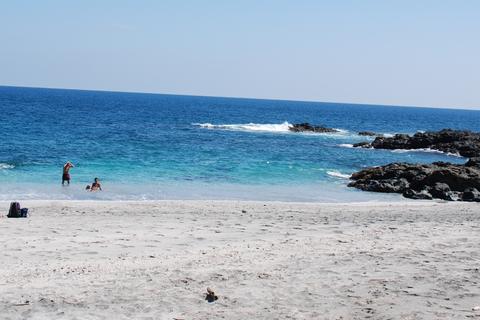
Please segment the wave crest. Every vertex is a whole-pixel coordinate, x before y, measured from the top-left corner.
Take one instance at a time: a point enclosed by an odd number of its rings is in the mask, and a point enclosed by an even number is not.
[[[290,132],[289,128],[293,126],[288,122],[286,121],[280,124],[259,124],[255,123],[239,124],[219,124],[217,125],[209,123],[196,123],[192,124],[203,128],[214,129],[234,130],[239,131],[252,131],[275,132]]]
[[[404,153],[415,152],[432,153],[443,154],[448,156],[463,157],[458,153],[454,153],[446,152],[434,149],[428,148],[421,148],[417,149],[395,149],[391,150],[392,152],[397,153]]]
[[[16,166],[10,164],[4,163],[0,163],[0,170],[8,169],[12,169]]]
[[[287,133],[291,133],[290,128],[294,126],[286,120],[285,122],[278,124],[263,124],[257,123],[235,124],[223,124],[201,123],[192,123],[192,125],[208,129],[216,129],[237,131],[260,132]],[[329,133],[322,133],[306,132],[302,132],[302,134],[320,135],[339,136],[345,136],[350,134],[348,130],[336,128],[333,128],[339,132]]]
[[[327,175],[338,178],[347,179],[348,179],[352,176],[349,174],[345,174],[338,171],[327,171]]]

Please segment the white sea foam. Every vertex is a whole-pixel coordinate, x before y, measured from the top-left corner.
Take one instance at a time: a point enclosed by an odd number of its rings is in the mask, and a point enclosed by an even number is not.
[[[345,174],[338,171],[327,171],[327,174],[333,177],[345,179],[349,179],[351,175],[349,174]]]
[[[347,135],[351,133],[347,130],[338,128],[334,128],[332,129],[339,131],[335,134],[340,134]]]
[[[0,170],[7,169],[12,169],[16,166],[10,164],[2,163],[0,163]]]
[[[208,129],[216,129],[238,131],[262,132],[285,133],[291,133],[290,128],[294,126],[286,121],[279,124],[263,124],[257,123],[235,124],[223,124],[201,123],[192,123],[192,125]],[[334,128],[339,132],[325,133],[303,132],[304,134],[321,135],[346,136],[350,134],[348,130]]]
[[[361,149],[380,150],[388,150],[394,153],[409,153],[413,152],[428,153],[432,153],[441,154],[449,156],[458,157],[462,158],[462,157],[459,153],[455,153],[445,152],[438,150],[429,148],[409,149],[376,149],[372,147],[368,147],[370,148],[363,148]],[[348,148],[353,148],[353,144],[340,144],[337,146]],[[360,148],[362,147],[357,147]]]
[[[328,202],[350,202],[369,201],[383,199],[399,200],[401,197],[389,195],[362,193],[346,188],[343,178],[337,177],[339,183],[333,183],[327,180],[314,182],[307,182],[299,184],[246,185],[235,183],[205,183],[192,181],[179,183],[173,182],[124,185],[102,183],[103,192],[85,192],[84,185],[74,184],[67,188],[63,188],[57,183],[40,184],[36,183],[0,183],[0,201],[23,200],[100,200],[104,201],[137,200],[240,200],[263,201]]]
[[[292,125],[286,121],[280,124],[258,124],[254,123],[240,124],[222,124],[200,123],[194,123],[193,125],[209,129],[218,129],[239,131],[243,131],[278,132],[289,132],[289,129]]]
[[[429,148],[420,148],[418,149],[395,149],[391,150],[392,152],[397,153],[404,153],[415,152],[430,153],[434,153],[443,154],[449,156],[462,157],[460,154],[456,153],[444,152],[442,151]]]

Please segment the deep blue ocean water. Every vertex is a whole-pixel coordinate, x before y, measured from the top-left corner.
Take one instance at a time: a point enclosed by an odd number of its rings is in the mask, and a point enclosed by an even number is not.
[[[426,151],[406,152],[350,148],[350,144],[369,139],[357,135],[357,131],[368,130],[388,134],[405,133],[446,128],[480,130],[480,111],[283,101],[88,91],[7,87],[0,88],[0,200],[32,199],[232,199],[310,201],[335,201],[400,200],[400,196],[367,193],[347,188],[349,174],[364,167],[397,161],[420,162],[446,161],[462,163],[466,160],[461,157]],[[339,134],[297,134],[288,132],[288,123],[307,122],[340,129]],[[71,171],[72,183],[70,187],[61,187],[62,166],[68,159],[76,165]],[[95,177],[99,177],[105,190],[100,193],[86,193],[83,188]]]

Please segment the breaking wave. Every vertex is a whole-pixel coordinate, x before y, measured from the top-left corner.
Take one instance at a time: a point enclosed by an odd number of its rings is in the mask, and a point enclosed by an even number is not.
[[[374,150],[386,150],[390,151],[394,153],[409,153],[413,152],[426,153],[431,153],[440,154],[448,156],[458,157],[463,158],[459,153],[451,153],[429,148],[409,149],[376,149],[372,147],[367,148],[357,147],[357,148],[367,150],[367,149]],[[355,148],[352,144],[339,144],[338,146],[346,148]]]
[[[201,123],[192,123],[192,125],[208,129],[216,129],[238,131],[261,132],[286,133],[291,133],[290,129],[294,125],[286,121],[279,124],[261,124],[257,123],[235,124],[223,124]],[[333,128],[339,132],[327,133],[323,133],[303,132],[304,134],[323,135],[345,136],[350,134],[348,130]]]
[[[421,148],[417,149],[395,149],[391,150],[392,152],[397,153],[406,153],[413,152],[432,153],[443,154],[448,156],[461,157],[462,157],[460,154],[456,153],[451,153],[429,148]]]
[[[194,123],[193,125],[209,129],[218,129],[240,131],[246,131],[269,132],[289,132],[289,128],[293,126],[286,121],[280,124],[258,124],[254,123],[240,124],[219,124],[217,125],[209,123]]]
[[[333,177],[345,179],[349,179],[351,175],[349,174],[344,174],[340,172],[336,171],[327,171],[327,173],[328,175]]]
[[[0,163],[0,170],[8,169],[12,169],[16,166],[10,164],[4,163]]]

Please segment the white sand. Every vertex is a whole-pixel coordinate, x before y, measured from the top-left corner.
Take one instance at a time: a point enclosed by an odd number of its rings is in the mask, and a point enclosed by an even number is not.
[[[0,319],[345,319],[451,319],[480,318],[480,204],[427,202],[380,204],[311,204],[215,201],[101,202],[56,202],[26,201],[21,204],[30,208],[31,217],[27,219],[0,218]],[[220,299],[211,305],[204,300],[207,287],[212,287]],[[8,203],[2,202],[0,206],[6,214]]]

